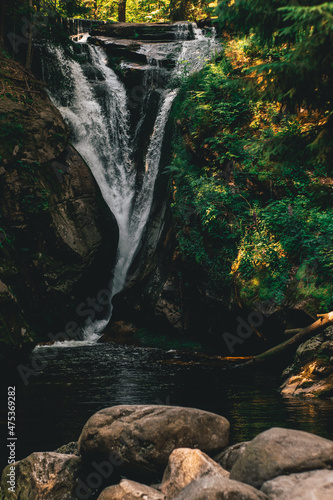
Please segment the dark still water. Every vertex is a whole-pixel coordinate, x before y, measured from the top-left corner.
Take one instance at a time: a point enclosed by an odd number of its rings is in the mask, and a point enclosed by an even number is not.
[[[224,416],[231,422],[231,443],[251,439],[260,432],[273,426],[288,427],[308,431],[333,440],[333,400],[321,401],[313,399],[284,398],[277,392],[281,382],[280,374],[271,374],[261,370],[228,369],[222,364],[202,357],[193,363],[193,353],[184,353],[155,349],[120,346],[109,344],[99,344],[91,346],[39,348],[38,352],[46,358],[52,357],[39,377],[31,376],[28,385],[17,384],[17,459],[22,458],[34,451],[50,451],[70,441],[77,440],[84,424],[91,415],[103,408],[120,404],[167,404],[194,407],[214,412]],[[6,415],[5,398],[1,397],[1,438],[6,437]]]

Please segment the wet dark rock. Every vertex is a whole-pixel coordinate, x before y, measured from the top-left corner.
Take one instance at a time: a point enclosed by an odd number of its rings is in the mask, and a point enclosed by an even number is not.
[[[140,343],[134,336],[138,329],[134,324],[123,321],[119,321],[117,322],[113,322],[107,326],[99,340],[100,343],[107,343],[109,342],[119,344],[134,345],[138,346]]]

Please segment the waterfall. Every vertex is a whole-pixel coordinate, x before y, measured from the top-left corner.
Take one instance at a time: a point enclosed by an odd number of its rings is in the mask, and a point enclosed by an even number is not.
[[[138,249],[148,221],[153,201],[155,181],[159,170],[165,129],[173,101],[178,91],[165,88],[158,88],[159,100],[147,149],[144,153],[144,168],[138,185],[138,174],[134,162],[134,155],[140,127],[144,126],[145,115],[148,111],[150,90],[148,89],[141,105],[140,117],[134,131],[131,132],[129,94],[117,75],[107,64],[107,55],[103,48],[87,44],[85,35],[78,43],[85,51],[88,62],[82,64],[66,56],[62,48],[48,45],[45,58],[43,62],[44,78],[49,84],[49,93],[52,100],[70,126],[72,134],[72,143],[88,164],[101,190],[103,197],[116,218],[119,226],[119,238],[118,255],[114,273],[112,297],[124,288],[128,271]],[[163,57],[173,56],[175,61],[174,69],[169,69],[169,82],[175,76],[179,76],[183,70],[184,59],[189,72],[199,69],[213,53],[214,37],[209,40],[202,36],[201,30],[194,29],[195,40],[188,40],[184,28],[179,26],[179,42],[159,44],[147,43],[140,50],[147,55],[146,73],[143,80],[144,84],[155,88],[154,79],[160,84],[154,72],[161,70],[160,61]],[[109,321],[112,313],[112,304],[106,319],[85,326],[84,342],[94,342]],[[61,72],[61,86],[53,82],[54,71]]]

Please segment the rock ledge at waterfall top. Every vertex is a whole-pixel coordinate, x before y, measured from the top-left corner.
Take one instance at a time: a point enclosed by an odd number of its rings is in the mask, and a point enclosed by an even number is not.
[[[175,23],[111,23],[96,27],[90,30],[90,36],[104,36],[114,38],[156,41],[162,41],[191,40],[195,39],[194,38],[193,24],[189,22],[179,22]]]

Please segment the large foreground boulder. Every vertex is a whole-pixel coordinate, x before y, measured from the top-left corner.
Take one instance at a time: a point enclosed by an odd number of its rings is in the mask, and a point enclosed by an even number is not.
[[[15,469],[13,475],[15,487],[15,492],[9,490],[10,484],[11,470],[9,465],[5,468],[2,475],[0,499],[3,500],[72,500],[75,496],[75,489],[77,485],[77,478],[81,461],[79,457],[73,455],[69,455],[52,452],[39,452],[32,454],[26,458],[14,464]]]
[[[102,491],[102,492],[98,498],[98,500],[135,500],[139,499],[146,500],[165,500],[165,495],[158,491],[145,485],[132,481],[126,479],[121,481],[119,485],[111,486]]]
[[[79,440],[79,451],[86,463],[102,460],[108,460],[111,452],[119,456],[119,473],[124,473],[133,478],[140,477],[140,479],[147,477],[156,480],[161,476],[168,462],[169,455],[175,448],[197,448],[208,454],[215,454],[228,446],[230,424],[224,417],[201,410],[188,408],[156,405],[124,405],[101,410],[90,418],[84,427]]]
[[[267,500],[267,496],[261,492],[248,485],[235,481],[230,480],[226,478],[216,477],[200,478],[199,480],[193,482],[179,493],[177,496],[173,497],[174,500]]]
[[[333,465],[333,441],[328,440],[306,432],[279,428],[272,428],[260,434],[249,443],[241,457],[237,460],[230,473],[230,478],[239,481],[249,484],[255,487],[260,488],[264,482],[276,477],[282,475],[319,469],[331,468]]]
[[[294,474],[287,476],[281,476],[265,483],[264,484],[261,490],[266,494],[267,494],[270,500],[329,500],[333,498],[333,471],[325,470],[317,470],[298,474]]]
[[[173,451],[170,455],[168,465],[164,473],[162,483],[160,486],[160,490],[169,498],[173,498],[178,493],[192,482],[202,477],[229,477],[229,473],[226,471],[204,453],[199,450],[195,450],[186,448],[181,448]]]

